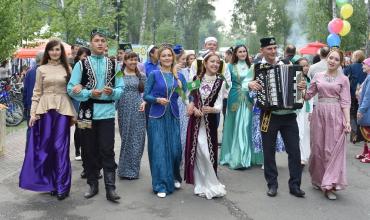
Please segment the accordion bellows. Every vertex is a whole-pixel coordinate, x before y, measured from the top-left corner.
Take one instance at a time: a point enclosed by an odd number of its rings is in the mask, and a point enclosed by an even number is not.
[[[303,107],[303,93],[297,88],[297,84],[304,79],[302,67],[298,65],[282,65],[260,64],[255,64],[255,79],[259,82],[263,89],[257,92],[257,106],[265,110],[290,110],[299,109]]]

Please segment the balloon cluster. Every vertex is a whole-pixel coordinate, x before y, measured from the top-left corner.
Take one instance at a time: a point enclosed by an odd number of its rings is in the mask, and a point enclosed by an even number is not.
[[[341,37],[345,36],[349,33],[351,29],[351,24],[345,19],[347,19],[352,16],[353,12],[353,8],[351,4],[346,0],[336,0],[337,5],[340,9],[340,14],[342,19],[338,18],[335,18],[331,20],[328,24],[328,30],[330,33],[327,38],[327,44],[331,47],[340,47],[341,41],[340,35]]]

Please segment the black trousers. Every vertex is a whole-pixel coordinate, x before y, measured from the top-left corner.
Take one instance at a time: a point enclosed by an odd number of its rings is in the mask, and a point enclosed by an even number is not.
[[[76,124],[75,126],[74,139],[75,150],[75,154],[76,158],[77,156],[81,156],[81,145],[80,130],[77,126]]]
[[[87,177],[87,183],[92,184],[97,183],[100,170],[103,168],[104,172],[115,172],[117,165],[115,161],[114,145],[115,129],[114,130],[115,123],[113,117],[112,119],[94,120],[92,122],[92,129],[84,128],[86,129],[80,129],[81,133],[81,137],[83,149],[84,165],[85,170]]]
[[[300,153],[299,142],[299,131],[298,126],[296,120],[296,114],[280,115],[276,115],[272,114],[268,130],[266,133],[261,131],[263,148],[264,158],[264,173],[267,184],[269,188],[273,187],[278,189],[278,183],[277,179],[278,173],[276,165],[275,155],[276,149],[276,142],[278,131],[280,131],[283,140],[285,145],[286,151],[288,155],[288,164],[290,176],[289,183],[289,188],[291,189],[300,188],[301,182],[302,170]],[[261,114],[261,122],[262,120],[263,114]]]

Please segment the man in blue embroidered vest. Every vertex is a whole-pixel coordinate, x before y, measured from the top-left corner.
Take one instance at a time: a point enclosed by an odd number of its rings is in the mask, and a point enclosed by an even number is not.
[[[115,62],[104,56],[104,52],[107,46],[106,38],[104,33],[95,29],[91,34],[91,41],[90,43],[92,55],[75,65],[72,75],[67,87],[68,94],[76,100],[81,102],[78,113],[78,125],[81,130],[82,145],[84,148],[84,155],[82,155],[86,168],[87,182],[90,187],[89,191],[85,194],[85,198],[90,198],[94,196],[98,193],[98,178],[100,169],[103,168],[107,200],[114,202],[120,198],[115,191],[115,172],[117,167],[114,156],[115,112],[114,101],[119,99],[123,90],[123,82],[122,77],[116,76],[116,71]]]

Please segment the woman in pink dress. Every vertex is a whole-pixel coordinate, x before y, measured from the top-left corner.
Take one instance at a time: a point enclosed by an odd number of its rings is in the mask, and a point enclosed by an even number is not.
[[[351,101],[350,92],[350,87],[348,78],[338,70],[344,59],[343,53],[335,48],[329,54],[327,59],[328,67],[327,72],[317,73],[313,79],[309,88],[306,93],[305,98],[307,100],[318,94],[318,103],[314,109],[312,114],[311,129],[311,155],[309,161],[309,170],[314,188],[322,190],[327,198],[331,200],[336,200],[335,191],[344,189],[347,185],[346,172],[346,152],[345,148],[346,140],[346,135],[350,130],[350,113],[349,115]]]

